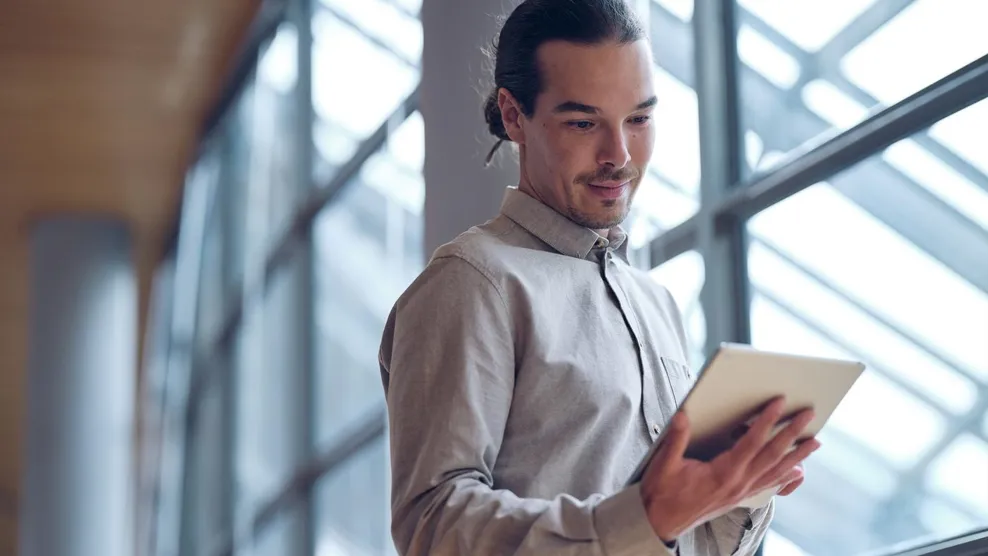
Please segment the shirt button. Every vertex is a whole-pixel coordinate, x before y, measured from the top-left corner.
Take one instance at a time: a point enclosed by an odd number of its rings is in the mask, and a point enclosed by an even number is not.
[[[654,424],[652,429],[655,434],[659,434],[661,429],[660,430],[660,426],[658,424]]]

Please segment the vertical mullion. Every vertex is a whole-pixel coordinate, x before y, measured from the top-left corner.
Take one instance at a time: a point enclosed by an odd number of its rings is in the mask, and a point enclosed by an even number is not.
[[[312,174],[314,153],[313,132],[314,109],[312,99],[312,23],[313,9],[312,0],[293,0],[290,5],[289,18],[293,20],[297,31],[297,79],[294,91],[294,113],[296,197],[294,205],[300,206],[313,186]],[[298,252],[298,278],[295,286],[298,290],[295,299],[302,332],[299,337],[301,372],[300,422],[301,448],[298,460],[300,466],[305,466],[314,455],[315,405],[315,335],[313,242],[310,235],[305,233]],[[300,509],[301,531],[303,535],[300,550],[306,556],[314,556],[316,551],[315,502],[314,490],[310,489],[303,497]]]
[[[750,342],[750,334],[744,223],[739,219],[716,214],[715,208],[742,179],[743,147],[738,98],[738,67],[736,45],[735,0],[695,0],[693,21],[699,114],[701,161],[701,202],[698,244],[705,263],[705,280],[701,295],[707,326],[705,351],[708,356],[722,342]]]

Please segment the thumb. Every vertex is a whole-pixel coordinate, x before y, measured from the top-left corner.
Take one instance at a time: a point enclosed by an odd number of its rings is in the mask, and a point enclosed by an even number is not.
[[[650,468],[661,469],[666,467],[683,459],[690,440],[690,431],[688,418],[683,411],[678,411],[672,418],[667,426],[666,434],[654,458]]]

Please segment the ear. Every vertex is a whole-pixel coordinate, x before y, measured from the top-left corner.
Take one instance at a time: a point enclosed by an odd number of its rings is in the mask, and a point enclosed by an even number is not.
[[[498,92],[498,103],[502,118],[505,130],[512,141],[519,145],[523,145],[525,141],[523,122],[526,119],[516,98],[506,88],[500,88]]]

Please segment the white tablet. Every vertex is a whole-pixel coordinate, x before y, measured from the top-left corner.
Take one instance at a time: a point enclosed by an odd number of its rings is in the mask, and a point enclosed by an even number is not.
[[[782,395],[787,399],[784,417],[776,431],[784,427],[785,422],[801,410],[812,407],[815,411],[815,418],[807,427],[800,440],[817,435],[850,389],[864,371],[865,365],[858,361],[840,360],[761,351],[746,345],[725,343],[721,345],[707,361],[697,381],[681,405],[690,421],[691,438],[686,457],[707,461],[728,448],[743,434],[749,421],[773,398]],[[665,436],[664,430],[628,481],[630,485],[640,481],[645,468]],[[775,491],[748,500],[743,505],[749,507],[762,506]]]

